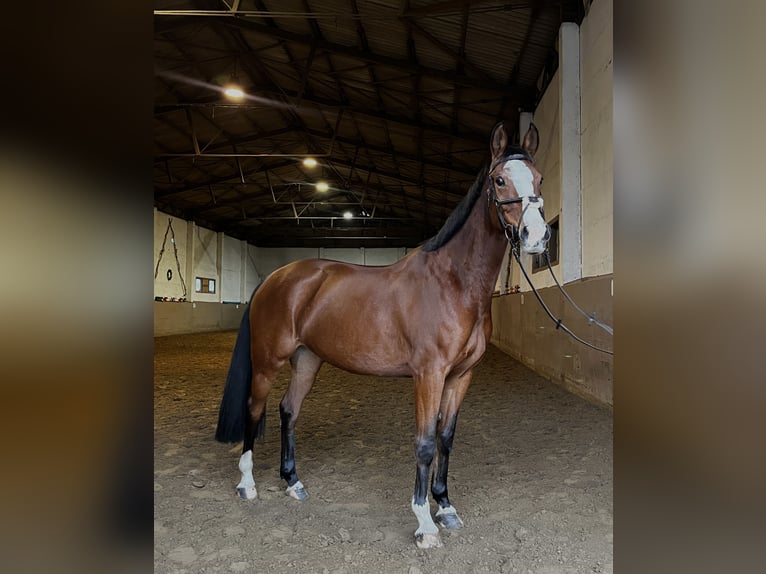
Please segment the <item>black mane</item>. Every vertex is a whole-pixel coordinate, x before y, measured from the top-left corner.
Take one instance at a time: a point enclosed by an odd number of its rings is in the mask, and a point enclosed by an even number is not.
[[[475,181],[465,196],[447,219],[437,234],[425,241],[422,246],[422,250],[426,252],[432,252],[442,247],[460,230],[467,220],[474,206],[482,191],[482,185],[488,175],[489,165],[485,163],[482,167]],[[526,153],[519,148],[513,147],[507,147],[505,155],[521,154]]]
[[[436,235],[428,239],[423,243],[422,250],[426,252],[435,251],[444,245],[462,228],[469,216],[479,196],[481,195],[482,185],[488,174],[489,165],[485,164],[481,169],[475,181],[467,193],[447,219]]]

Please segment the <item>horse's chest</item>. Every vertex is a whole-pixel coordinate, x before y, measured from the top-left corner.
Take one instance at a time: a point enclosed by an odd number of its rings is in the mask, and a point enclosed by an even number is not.
[[[452,336],[454,344],[455,364],[478,360],[483,354],[486,348],[486,340],[484,324],[484,318],[479,316],[468,324],[452,331]]]

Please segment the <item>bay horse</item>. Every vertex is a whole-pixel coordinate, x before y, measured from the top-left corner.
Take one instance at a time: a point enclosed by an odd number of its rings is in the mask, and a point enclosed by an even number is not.
[[[266,400],[278,371],[289,359],[292,369],[291,380],[279,406],[281,422],[281,453],[280,476],[287,482],[286,494],[301,501],[309,495],[296,473],[294,429],[303,403],[323,362],[356,374],[396,377],[411,376],[414,380],[416,425],[415,448],[416,468],[414,494],[410,505],[419,523],[414,535],[418,548],[441,547],[437,522],[449,530],[464,525],[447,495],[448,466],[459,409],[472,378],[472,371],[483,355],[491,335],[491,299],[508,240],[515,240],[527,253],[541,253],[545,248],[551,232],[542,216],[541,176],[533,164],[539,136],[533,123],[519,148],[510,148],[502,122],[494,127],[490,139],[491,163],[482,168],[470,190],[434,238],[389,266],[371,267],[317,259],[295,261],[273,272],[255,291],[241,321],[220,408],[216,439],[222,442],[244,442],[239,463],[241,478],[236,491],[247,501],[257,498],[252,455],[254,440],[263,436]],[[434,522],[428,500],[428,480],[433,459],[437,458],[430,489],[437,506]]]

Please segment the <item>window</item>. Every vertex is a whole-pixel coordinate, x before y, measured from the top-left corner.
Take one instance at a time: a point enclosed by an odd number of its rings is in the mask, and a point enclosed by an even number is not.
[[[211,278],[205,278],[197,277],[195,283],[195,291],[198,293],[209,293],[214,294],[216,287],[216,280]]]
[[[549,224],[551,231],[551,237],[548,243],[548,256],[550,260],[551,267],[552,266],[558,263],[559,243],[559,219],[557,215]],[[535,272],[541,270],[547,269],[546,254],[542,253],[543,254],[534,255],[533,258],[532,271]]]

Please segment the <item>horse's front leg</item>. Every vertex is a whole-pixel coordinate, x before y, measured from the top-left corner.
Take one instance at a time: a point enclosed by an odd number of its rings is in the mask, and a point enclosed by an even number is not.
[[[436,521],[445,528],[454,529],[462,527],[463,523],[449,499],[447,485],[449,461],[459,409],[472,378],[472,372],[468,371],[460,377],[451,377],[446,381],[440,407],[440,415],[437,428],[438,450],[438,458],[431,485],[432,494],[439,507],[436,513]]]
[[[431,516],[428,498],[428,485],[430,469],[436,449],[436,431],[439,407],[444,383],[443,377],[429,375],[415,378],[416,428],[416,476],[414,492],[411,507],[418,521],[418,527],[415,533],[416,544],[420,548],[442,547],[438,529]]]

